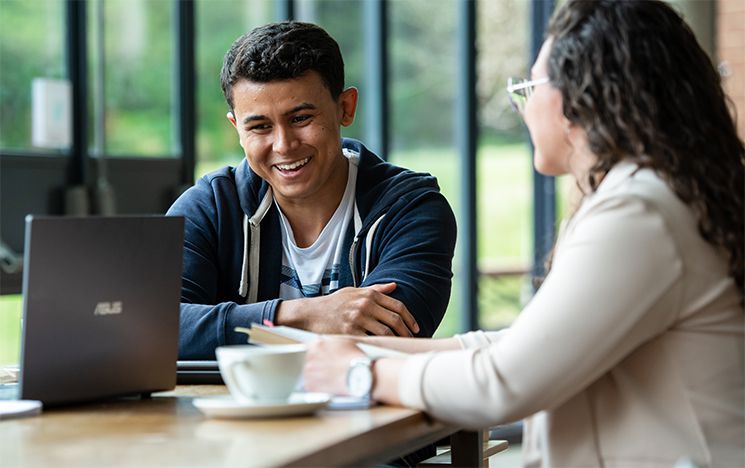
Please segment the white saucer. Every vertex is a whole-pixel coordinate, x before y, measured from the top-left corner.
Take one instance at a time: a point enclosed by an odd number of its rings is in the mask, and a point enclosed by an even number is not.
[[[331,398],[330,394],[322,393],[306,393],[298,392],[292,394],[286,402],[265,402],[247,403],[239,402],[229,395],[205,398],[195,398],[192,403],[207,416],[218,418],[256,418],[307,415],[327,406]]]

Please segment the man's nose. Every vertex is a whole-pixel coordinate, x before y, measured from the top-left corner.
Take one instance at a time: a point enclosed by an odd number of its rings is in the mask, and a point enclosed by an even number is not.
[[[299,146],[299,141],[295,132],[292,128],[281,126],[277,126],[275,129],[275,135],[273,143],[273,151],[278,154],[288,154],[293,150]]]

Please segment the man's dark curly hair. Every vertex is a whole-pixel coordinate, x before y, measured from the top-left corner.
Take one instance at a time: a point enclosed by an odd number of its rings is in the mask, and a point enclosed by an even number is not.
[[[324,29],[314,24],[292,21],[286,21],[258,27],[236,39],[225,55],[221,73],[221,86],[230,110],[234,107],[232,87],[240,78],[256,82],[267,82],[297,78],[311,70],[318,73],[334,99],[338,98],[344,88],[344,63],[338,44]]]
[[[685,22],[671,7],[661,1],[569,0],[553,15],[547,34],[553,41],[548,62],[549,80],[562,94],[564,116],[586,131],[590,149],[599,158],[590,171],[588,183],[593,190],[597,187],[599,178],[622,159],[631,159],[641,166],[651,168],[663,177],[681,200],[690,206],[697,218],[699,231],[705,240],[729,254],[729,272],[742,292],[743,280],[745,162],[745,149],[737,134],[733,107],[723,91],[719,74]]]

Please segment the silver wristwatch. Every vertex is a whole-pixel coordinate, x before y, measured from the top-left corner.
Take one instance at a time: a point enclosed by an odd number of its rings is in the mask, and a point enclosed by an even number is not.
[[[360,398],[370,398],[374,382],[373,366],[374,360],[368,357],[354,358],[350,363],[346,378],[347,390],[349,395]]]

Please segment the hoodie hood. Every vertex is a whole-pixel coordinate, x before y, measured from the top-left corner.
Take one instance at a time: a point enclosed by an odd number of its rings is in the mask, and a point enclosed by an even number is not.
[[[344,138],[343,143],[344,148],[360,154],[360,165],[359,174],[365,174],[357,178],[356,203],[363,221],[363,231],[368,229],[375,221],[397,204],[406,204],[412,199],[428,191],[439,192],[439,186],[435,177],[427,173],[421,173],[399,167],[385,161],[370,151],[360,141]]]

